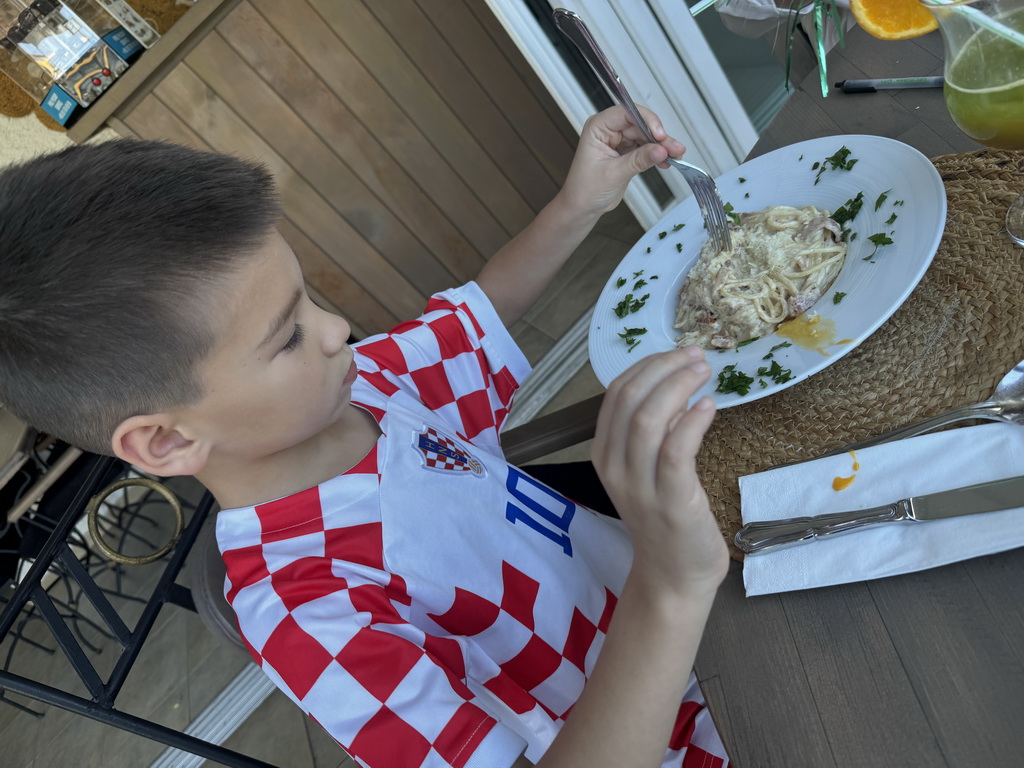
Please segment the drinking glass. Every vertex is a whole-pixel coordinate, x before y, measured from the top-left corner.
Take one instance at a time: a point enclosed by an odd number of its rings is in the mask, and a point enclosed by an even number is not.
[[[944,92],[947,109],[955,123],[969,136],[980,143],[993,147],[1018,150],[1024,149],[1024,4],[1019,0],[920,0],[937,18],[945,47]],[[1024,246],[1024,193],[1011,206],[1007,214],[1006,226],[1011,238]]]

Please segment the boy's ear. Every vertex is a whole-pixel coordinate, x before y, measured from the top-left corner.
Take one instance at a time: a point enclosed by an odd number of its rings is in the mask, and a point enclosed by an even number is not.
[[[196,475],[204,468],[210,451],[204,442],[189,438],[176,428],[168,414],[152,414],[129,417],[118,426],[112,438],[112,450],[116,456],[150,474],[162,476]]]

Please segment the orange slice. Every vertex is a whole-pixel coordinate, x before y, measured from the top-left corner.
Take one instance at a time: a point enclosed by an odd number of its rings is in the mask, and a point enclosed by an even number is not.
[[[939,26],[931,13],[917,0],[850,0],[850,8],[856,20],[868,33],[882,40],[902,40],[917,37],[935,30]]]

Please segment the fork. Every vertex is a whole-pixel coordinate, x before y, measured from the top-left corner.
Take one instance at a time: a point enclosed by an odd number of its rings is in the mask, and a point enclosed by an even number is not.
[[[658,143],[645,120],[619,77],[579,14],[559,7],[554,12],[554,19],[561,33],[574,43],[627,113],[630,119],[643,134],[648,143]],[[714,179],[703,169],[675,158],[668,157],[667,162],[679,170],[690,187],[701,211],[709,237],[719,251],[732,250],[727,217]]]
[[[991,400],[954,409],[893,430],[889,432],[866,439],[810,457],[771,466],[767,470],[799,464],[822,458],[858,450],[923,434],[957,422],[968,420],[982,420],[1014,424],[1024,426],[1024,400]]]

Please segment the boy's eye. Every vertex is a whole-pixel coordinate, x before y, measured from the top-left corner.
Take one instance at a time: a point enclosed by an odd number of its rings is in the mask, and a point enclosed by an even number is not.
[[[304,339],[305,335],[304,327],[300,324],[296,324],[292,335],[291,336],[282,348],[283,351],[290,351],[299,347]]]

